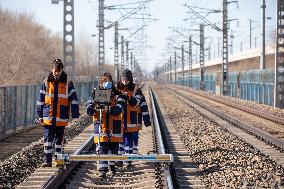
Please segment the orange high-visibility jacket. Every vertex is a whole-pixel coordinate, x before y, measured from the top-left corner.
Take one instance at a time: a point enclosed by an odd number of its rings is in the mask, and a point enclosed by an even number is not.
[[[72,113],[72,118],[79,118],[79,109],[77,96],[72,82],[71,81],[67,83],[67,75],[63,72],[59,80],[60,81],[56,81],[51,79],[47,79],[41,87],[40,92],[39,99],[37,102],[37,111],[38,117],[43,118],[43,125],[67,126],[68,123],[70,108]],[[53,78],[50,75],[49,78]]]
[[[121,91],[123,92],[127,92],[128,97],[129,99],[125,106],[124,107],[124,113],[123,120],[125,131],[126,132],[136,132],[139,130],[138,125],[138,112],[140,108],[139,106],[140,102],[140,99],[136,98],[134,95],[134,91],[128,90],[127,88]]]
[[[123,111],[124,101],[122,97],[121,99],[121,95],[116,95],[112,94],[111,99],[111,103],[108,108],[109,109],[102,109],[101,132],[99,132],[100,122],[100,111],[98,110],[94,110],[94,106],[92,104],[94,103],[93,99],[89,100],[86,105],[88,115],[93,115],[94,127],[94,143],[98,143],[98,139],[100,139],[100,142],[123,142],[123,129],[122,125],[123,115]]]

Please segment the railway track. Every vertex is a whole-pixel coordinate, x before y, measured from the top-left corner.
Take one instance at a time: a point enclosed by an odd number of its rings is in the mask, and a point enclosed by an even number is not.
[[[246,112],[250,114],[255,115],[257,116],[273,122],[278,123],[282,125],[284,125],[284,117],[278,116],[276,116],[271,113],[260,110],[259,110],[239,104],[235,102],[229,101],[222,99],[221,99],[216,96],[209,95],[202,92],[203,91],[198,92],[191,89],[187,87],[176,86],[172,85],[171,87],[181,89],[190,93],[193,94],[207,98],[215,101],[221,104],[223,104],[240,110],[244,112]],[[284,126],[283,127],[284,129]]]
[[[282,152],[284,147],[284,142],[282,138],[284,136],[279,137],[279,134],[272,133],[268,133],[264,130],[255,127],[255,126],[243,121],[244,117],[240,118],[238,114],[230,114],[227,109],[226,104],[221,105],[214,102],[214,106],[210,101],[213,99],[206,100],[206,97],[196,97],[195,93],[194,95],[186,93],[183,89],[174,88],[175,90],[168,89],[167,91],[172,94],[176,96],[180,99],[186,102],[189,106],[193,107],[199,111],[203,114],[215,121],[221,125],[233,134],[241,138],[248,143],[253,146],[260,151],[268,156],[278,164],[282,166],[284,163],[284,153]],[[261,123],[265,122],[262,120],[257,120]],[[230,109],[234,107],[229,106]],[[270,121],[271,124],[275,123]],[[246,115],[246,117],[252,115]],[[242,114],[247,114],[246,112]],[[257,119],[262,119],[261,117]],[[226,120],[227,122],[223,121]]]
[[[43,131],[42,127],[31,123],[31,124],[27,126],[22,129],[16,131],[4,137],[0,140],[0,161],[4,161],[6,159],[10,157],[14,154],[20,151],[25,147],[29,146],[32,143],[40,140],[43,136]],[[81,106],[80,109],[81,112],[84,111],[83,106]]]
[[[222,100],[216,97],[207,95],[202,93],[193,92],[192,90],[187,90],[183,88],[177,87],[172,87],[170,88],[175,89],[170,91],[179,92],[179,95],[189,100],[194,101],[200,106],[207,109],[217,115],[238,126],[243,129],[252,134],[283,151],[284,149],[284,124],[282,124],[282,117],[275,116],[270,113],[256,110],[243,106],[241,106],[236,103],[229,102],[225,100]],[[201,103],[205,101],[207,103]]]
[[[171,177],[173,188],[206,188],[202,181],[199,173],[197,169],[195,164],[189,155],[189,153],[182,140],[179,132],[175,128],[172,123],[170,118],[169,118],[167,113],[164,108],[157,95],[155,93],[154,98],[154,102],[159,105],[157,107],[157,112],[160,118],[161,129],[164,140],[165,149],[167,153],[173,154],[175,160],[170,167]]]
[[[150,103],[149,106],[152,104],[154,109],[150,108],[153,116],[158,118],[155,127],[158,127],[157,123],[162,124],[163,131],[152,130],[154,127],[143,128],[143,129],[139,135],[140,136],[138,148],[140,154],[144,154],[150,151],[160,150],[160,152],[173,153],[175,162],[170,165],[170,168],[166,165],[162,163],[139,162],[133,162],[133,166],[129,169],[125,168],[117,168],[117,175],[111,176],[108,172],[107,179],[98,178],[97,166],[96,162],[83,162],[72,164],[67,169],[67,171],[59,171],[55,168],[40,168],[33,173],[27,180],[16,187],[17,188],[54,188],[58,187],[73,188],[205,188],[205,185],[203,185],[196,168],[190,157],[188,156],[188,152],[180,139],[176,130],[171,125],[171,123],[162,107],[154,106],[159,104],[159,99],[155,98],[155,104]],[[77,149],[77,153],[90,153],[91,145],[84,145],[84,151],[80,145],[86,140],[92,141],[91,137],[93,128],[90,125],[83,133],[78,136],[65,147],[65,151],[72,154]],[[147,87],[144,93],[148,102],[150,102],[149,88]],[[163,143],[161,136],[153,139],[153,133],[162,133],[163,139]],[[158,112],[158,116],[155,115],[155,111],[156,107]],[[85,142],[85,144],[90,144],[93,142]]]
[[[0,141],[0,161],[3,161],[11,156],[16,153],[20,151],[25,147],[38,140],[41,138],[42,138],[43,133],[42,132],[42,128],[39,126],[30,126],[29,129],[22,130],[8,136],[4,138]]]
[[[68,184],[64,186],[67,188],[154,188],[162,188],[166,184],[163,180],[163,176],[159,174],[160,172],[159,168],[157,164],[146,162],[137,162],[133,162],[133,166],[129,169],[124,167],[118,168],[115,176],[112,176],[109,172],[107,175],[107,179],[101,179],[98,177],[99,173],[97,169],[97,162],[83,162],[80,168],[76,171],[74,171],[74,175],[72,179],[70,179]],[[144,127],[142,131],[140,131],[139,136],[139,143],[138,148],[139,154],[145,154],[155,149],[155,140],[153,140],[153,132],[152,127]],[[150,102],[149,96],[145,94],[147,102]],[[147,88],[143,93],[148,94]]]
[[[205,175],[215,171],[215,163],[204,170],[200,169],[200,164],[203,160],[202,159],[197,161],[192,158],[195,154],[190,151],[186,138],[183,130],[172,123],[172,118],[169,117],[167,112],[155,91],[148,95],[150,89],[148,85],[144,93],[146,98],[151,111],[155,123],[155,127],[144,128],[141,132],[138,146],[140,154],[145,154],[151,151],[172,154],[174,157],[174,162],[170,164],[143,162],[141,161],[133,162],[133,166],[129,169],[123,167],[117,169],[117,174],[113,176],[108,172],[107,179],[102,179],[98,177],[97,165],[96,162],[81,162],[77,163],[73,162],[65,171],[60,171],[56,168],[38,168],[35,172],[16,188],[206,188],[211,185]],[[187,93],[180,89],[170,90],[162,89],[175,96],[186,104],[210,118],[230,132],[242,139],[275,161],[280,165],[283,165],[283,153],[260,140],[225,121],[221,118],[206,110],[203,107],[196,104],[197,100],[191,97],[188,97]],[[93,127],[89,126],[86,130],[67,144],[65,151],[70,154],[89,154],[92,149],[92,137]],[[276,173],[279,175],[280,185],[283,173],[278,168]],[[183,129],[187,129],[187,123],[183,122]],[[154,101],[149,101],[151,97]],[[157,126],[160,125],[161,131]],[[154,133],[156,137],[153,137]]]
[[[181,90],[171,88],[153,83],[154,89],[158,94],[174,126],[179,133],[193,160],[197,165],[198,170],[201,175],[202,180],[207,188],[283,188],[284,184],[283,155],[279,150],[252,135],[237,127],[233,124],[214,114],[204,107],[200,106],[199,103],[205,104],[211,108],[211,104],[205,99],[201,100],[193,97],[187,93],[183,94]]]
[[[24,180],[39,167],[40,167],[43,162],[43,150],[42,127],[33,127],[28,130],[23,130],[20,132],[8,137],[0,142],[4,147],[1,149],[2,157],[5,156],[4,160],[0,164],[0,188],[13,188]],[[84,115],[77,119],[71,121],[65,133],[65,142],[67,143],[73,138],[79,134],[90,122],[89,116]],[[8,140],[11,143],[7,143]]]
[[[73,169],[77,168],[78,164],[72,162],[66,172],[62,171],[55,167],[55,163],[53,160],[53,167],[49,168],[44,168],[40,167],[23,182],[17,186],[15,187],[18,188],[24,188],[28,189],[37,188],[53,188],[61,186],[61,182],[65,181],[64,180],[66,176],[67,177]],[[66,145],[65,150],[66,153],[76,153],[76,152],[84,142],[88,141],[84,147],[84,149],[80,149],[80,152],[87,150],[88,150],[92,147],[87,144],[89,144],[91,139],[90,138],[91,133],[93,133],[93,127],[89,126],[81,133]]]

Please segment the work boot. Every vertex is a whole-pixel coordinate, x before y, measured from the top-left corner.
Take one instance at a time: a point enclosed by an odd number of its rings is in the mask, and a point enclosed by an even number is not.
[[[42,167],[52,167],[52,163],[44,163],[43,162]]]
[[[100,178],[106,178],[106,172],[100,172],[99,175]]]
[[[110,167],[111,173],[112,171],[112,176],[115,176],[116,174],[116,170],[115,165],[111,165]]]
[[[132,166],[131,162],[126,162],[125,165],[127,169],[130,169]]]
[[[115,161],[115,166],[118,167],[123,167],[123,162],[121,161],[117,161],[116,163]]]

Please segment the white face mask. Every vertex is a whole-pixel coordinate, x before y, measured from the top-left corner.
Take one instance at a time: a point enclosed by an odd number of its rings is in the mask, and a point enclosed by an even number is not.
[[[108,90],[112,88],[112,82],[106,81],[108,82],[105,82],[101,85],[103,85],[103,88],[108,89]]]

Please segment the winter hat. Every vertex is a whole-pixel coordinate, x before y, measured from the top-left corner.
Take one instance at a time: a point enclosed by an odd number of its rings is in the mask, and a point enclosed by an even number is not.
[[[126,69],[122,72],[121,76],[121,80],[126,80],[132,82],[133,82],[132,72],[130,70]]]

